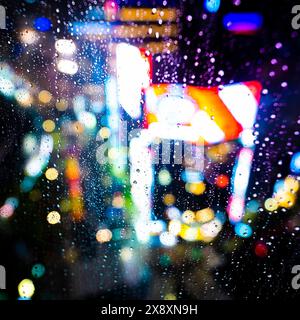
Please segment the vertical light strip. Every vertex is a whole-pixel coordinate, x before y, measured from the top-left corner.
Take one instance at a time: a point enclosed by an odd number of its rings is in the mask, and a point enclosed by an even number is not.
[[[251,166],[253,158],[253,149],[243,147],[239,154],[235,165],[233,171],[232,182],[232,186],[233,190],[232,195],[229,201],[229,205],[227,211],[228,211],[229,219],[233,224],[241,221],[244,214],[245,204],[245,199],[250,177]]]

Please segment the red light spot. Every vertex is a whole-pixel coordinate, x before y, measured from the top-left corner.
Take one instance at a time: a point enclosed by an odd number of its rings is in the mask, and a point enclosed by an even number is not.
[[[263,243],[258,243],[257,245],[256,243],[255,250],[255,254],[259,257],[263,258],[267,256],[268,252],[268,250],[267,246]]]
[[[229,183],[229,179],[227,175],[223,174],[221,174],[217,176],[215,180],[215,184],[220,188],[225,188],[227,187]]]

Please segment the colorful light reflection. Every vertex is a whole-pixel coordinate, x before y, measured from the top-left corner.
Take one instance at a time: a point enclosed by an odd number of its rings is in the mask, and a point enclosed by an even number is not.
[[[236,34],[242,34],[246,35],[248,34],[252,34],[258,31],[262,26],[263,22],[263,18],[261,14],[252,12],[249,12],[245,13],[230,13],[226,14],[223,18],[223,24],[224,26],[227,30]]]

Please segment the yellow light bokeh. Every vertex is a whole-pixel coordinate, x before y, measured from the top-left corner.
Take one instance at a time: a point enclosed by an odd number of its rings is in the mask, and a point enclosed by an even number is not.
[[[219,145],[209,147],[207,151],[207,154],[210,159],[214,161],[223,161],[225,160],[227,155],[231,150],[232,148],[230,144],[228,143],[220,143],[222,144],[217,144]]]
[[[164,300],[177,300],[176,295],[172,293],[169,293],[165,295]]]
[[[52,99],[52,95],[49,91],[45,90],[44,90],[40,91],[40,92],[38,96],[40,102],[44,104],[48,104],[51,100]]]
[[[161,20],[162,21],[175,21],[177,16],[176,9],[170,8],[154,8],[156,9],[148,8],[121,8],[119,14],[120,20],[123,21],[157,21]]]
[[[133,25],[117,25],[113,27],[113,33],[119,38],[126,38],[130,39],[135,38],[141,38],[145,37],[150,38],[155,38],[164,36],[167,37],[174,37],[178,36],[179,27],[175,24],[165,25],[145,24],[139,25],[135,24]]]
[[[102,127],[99,132],[99,134],[102,139],[106,139],[110,137],[110,129],[106,127]]]
[[[187,225],[182,225],[181,232],[180,230],[179,236],[183,239],[187,241],[196,241],[199,236],[199,228],[195,227],[190,227]]]
[[[163,201],[166,206],[170,206],[174,204],[175,202],[175,196],[172,194],[165,194],[163,200]]]
[[[183,212],[182,217],[181,217],[183,222],[187,224],[191,224],[191,223],[195,222],[195,214],[194,212],[190,210],[187,210]]]
[[[75,134],[80,134],[84,132],[84,125],[78,121],[74,121],[76,122],[73,122],[73,130]]]
[[[196,212],[196,218],[197,222],[204,223],[205,223],[214,219],[214,211],[210,208],[207,208],[200,210]]]
[[[204,193],[206,188],[206,187],[205,183],[201,181],[202,182],[190,183],[186,183],[185,187],[187,192],[197,195],[200,195]]]
[[[55,122],[53,120],[47,119],[49,120],[45,120],[42,125],[43,129],[47,132],[50,133],[54,131],[55,129]]]
[[[284,188],[287,192],[296,193],[299,189],[299,182],[296,178],[292,176],[289,176],[285,178],[284,183]]]
[[[58,173],[57,169],[53,168],[50,168],[46,170],[45,175],[48,180],[52,181],[57,179],[58,177]]]
[[[96,236],[97,241],[101,243],[109,242],[112,238],[112,232],[108,229],[101,229],[97,231]]]
[[[17,101],[21,106],[26,108],[31,106],[33,102],[33,98],[32,96],[27,90],[23,89],[16,90],[15,97]]]
[[[176,51],[178,48],[176,41],[168,40],[169,41],[159,42],[154,42],[143,43],[143,45],[142,46],[146,48],[148,50],[153,54],[165,53],[172,52]]]
[[[55,105],[57,110],[62,112],[67,110],[68,106],[68,101],[65,99],[59,99],[56,103]]]
[[[296,200],[295,194],[288,192],[281,192],[277,194],[276,194],[275,198],[278,202],[280,206],[286,208],[290,208],[295,204],[295,200]]]
[[[268,200],[267,198],[264,204],[266,210],[270,211],[274,211],[278,209],[278,201],[276,199],[272,198],[268,198]]]
[[[18,286],[18,292],[20,297],[24,298],[28,298],[28,299],[32,297],[35,291],[35,287],[33,283],[30,279],[25,279],[21,281]]]
[[[168,229],[170,233],[176,236],[177,235],[181,232],[181,229],[182,225],[180,221],[174,219],[169,222]]]
[[[53,225],[59,223],[60,223],[60,218],[61,220],[60,214],[56,211],[52,211],[48,213],[47,218],[48,223]]]

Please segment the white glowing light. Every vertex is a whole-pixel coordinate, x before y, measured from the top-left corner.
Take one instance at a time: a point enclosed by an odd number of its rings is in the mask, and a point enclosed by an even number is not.
[[[133,256],[133,251],[132,249],[128,247],[125,247],[121,249],[120,253],[120,257],[123,262],[130,262],[128,261],[132,260]]]
[[[161,243],[165,246],[170,247],[174,246],[177,242],[177,239],[174,234],[173,234],[169,232],[163,232],[160,236],[159,238]]]
[[[15,75],[14,74],[14,73],[11,68],[7,63],[0,63],[0,78],[8,79],[12,80]]]
[[[189,241],[195,241],[197,239],[198,233],[198,229],[195,227],[191,227],[187,229],[181,236],[184,240]]]
[[[168,125],[163,123],[158,122],[154,122],[149,124],[149,132],[153,135],[162,139],[177,140],[181,140],[186,141],[195,142],[199,140],[199,132],[196,131],[194,127],[181,125],[176,126],[172,125]]]
[[[111,77],[107,80],[105,87],[106,101],[106,105],[107,103],[109,113],[108,118],[109,126],[112,131],[117,131],[117,130],[119,126],[119,115],[118,111],[119,111],[118,105],[117,92],[117,84],[115,78]]]
[[[15,88],[15,87],[11,80],[4,78],[0,77],[0,91],[6,96],[12,96],[14,94]]]
[[[38,34],[35,30],[26,28],[20,32],[20,40],[25,44],[29,45],[33,44],[39,39],[39,35]]]
[[[229,202],[228,211],[229,219],[234,223],[238,222],[242,219],[244,212],[245,203],[245,199],[249,181],[252,161],[253,157],[253,150],[249,148],[242,148],[239,154],[235,165],[233,171],[232,183],[233,187],[233,193],[231,198]]]
[[[148,225],[143,221],[141,221],[139,220],[135,225],[135,229],[137,238],[139,242],[143,243],[147,243],[150,239],[150,234]]]
[[[57,61],[57,69],[61,72],[67,74],[72,75],[76,74],[79,68],[77,63],[74,61],[66,59],[61,59]]]
[[[41,139],[40,148],[40,152],[39,150],[40,155],[44,157],[49,158],[51,153],[53,150],[53,146],[54,144],[53,139],[51,135],[42,135]]]
[[[55,211],[50,211],[52,212],[49,212],[47,216],[47,220],[49,224],[54,225],[58,223],[60,223],[61,216],[60,216],[59,212]]]
[[[87,129],[94,129],[96,127],[97,123],[97,122],[96,118],[94,114],[86,111],[81,111],[78,115],[78,121],[82,123]]]
[[[112,234],[111,230],[107,229],[101,229],[97,231],[96,236],[97,241],[101,243],[109,242],[112,238]]]
[[[42,174],[42,171],[46,166],[49,160],[51,152],[52,152],[53,148],[53,139],[51,135],[42,135],[38,153],[33,155],[27,162],[25,166],[25,173],[29,176],[33,177],[38,176]]]
[[[209,238],[215,238],[221,230],[222,228],[222,223],[217,219],[213,219],[213,220],[202,225],[200,228],[202,235]]]
[[[184,95],[184,91],[182,86],[174,85],[170,87],[168,95],[157,97],[153,88],[148,88],[146,92],[147,111],[155,114],[157,121],[154,121],[149,124],[149,129],[156,133],[158,137],[166,139],[173,139],[193,142],[197,142],[202,138],[209,143],[217,143],[223,141],[225,137],[225,134],[212,118],[204,111],[199,109],[196,103],[190,98]]]
[[[26,155],[30,155],[36,151],[37,151],[38,145],[36,137],[32,134],[28,134],[24,137],[23,144],[23,151]]]
[[[160,234],[165,228],[165,223],[161,220],[154,220],[149,222],[149,229],[150,233],[155,234]]]
[[[169,185],[172,181],[172,178],[170,173],[167,169],[163,169],[159,171],[158,177],[159,183],[164,186],[165,186]]]
[[[34,177],[39,175],[42,173],[42,169],[45,165],[45,158],[41,156],[33,156],[28,162],[25,167],[25,171],[28,176]]]
[[[141,100],[141,95],[142,89],[149,85],[149,67],[146,62],[142,57],[140,51],[137,47],[128,44],[122,43],[117,45],[116,52],[117,81],[118,83],[118,94],[119,102],[123,109],[133,118],[139,118],[141,115],[141,110],[140,106]]]
[[[181,216],[181,212],[178,208],[174,207],[169,207],[168,209],[167,207],[166,213],[169,219],[171,220],[175,219],[179,219]]]
[[[238,196],[234,195],[230,198],[229,202],[228,211],[229,220],[233,223],[237,223],[237,222],[241,221],[242,218],[244,213],[244,208],[245,204],[244,199]]]
[[[15,91],[15,98],[20,105],[24,107],[29,107],[31,104],[33,100],[31,95],[29,91],[23,88],[20,88]]]
[[[223,141],[225,137],[224,133],[219,127],[210,117],[206,112],[201,110],[202,111],[199,111],[195,114],[191,123],[194,130],[196,130],[200,136],[204,138],[208,143],[215,143]]]
[[[139,218],[143,221],[148,221],[151,216],[151,189],[153,181],[153,177],[152,160],[151,154],[148,148],[149,142],[146,136],[142,133],[139,138],[133,138],[130,142],[130,153],[129,153],[131,165],[130,168],[130,173],[131,193],[135,204],[138,210],[139,214]]]
[[[236,120],[241,124],[243,128],[251,128],[255,121],[257,110],[258,105],[256,100],[251,91],[246,85],[242,84],[236,84],[232,85],[225,86],[222,90],[219,91],[219,96]]]
[[[240,141],[244,147],[253,147],[254,145],[255,137],[253,133],[253,129],[246,129],[242,131],[240,135]]]
[[[250,174],[252,160],[253,158],[253,153],[252,149],[244,148],[240,151],[237,162],[234,168],[233,179],[233,193],[243,198],[245,195],[248,186]]]
[[[55,42],[55,50],[64,55],[70,55],[74,54],[76,50],[76,46],[73,40],[65,39],[60,39]]]
[[[95,100],[97,101],[91,101],[91,108],[94,113],[99,113],[103,111],[104,107],[104,106],[103,102],[99,101]]]
[[[196,110],[194,104],[191,100],[177,96],[172,96],[168,95],[170,96],[165,96],[160,99],[157,104],[157,111],[156,115],[159,122],[173,126],[180,124],[189,124],[192,120]]]
[[[157,106],[158,98],[154,91],[155,90],[151,87],[149,87],[146,92],[146,103],[147,111],[151,113],[156,113],[157,111]]]
[[[86,100],[84,96],[82,95],[76,95],[73,100],[73,107],[74,111],[76,114],[82,112],[80,111],[85,111],[86,104]]]
[[[181,229],[182,226],[181,221],[177,220],[173,219],[175,220],[171,220],[169,223],[168,229],[170,233],[174,235],[178,235],[180,233]]]

